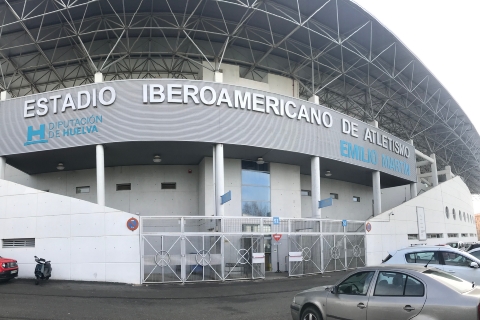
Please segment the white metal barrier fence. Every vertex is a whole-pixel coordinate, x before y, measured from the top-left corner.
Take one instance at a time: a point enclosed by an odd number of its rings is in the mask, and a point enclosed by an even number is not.
[[[140,221],[142,283],[150,283],[218,281],[265,278],[266,256],[272,254],[271,247],[272,235],[281,235],[288,255],[288,274],[292,276],[350,269],[365,265],[365,234],[364,221],[347,221],[346,226],[339,220],[315,219],[294,219],[284,218],[275,221],[271,218],[251,217],[144,217]],[[282,250],[279,246],[274,250]]]

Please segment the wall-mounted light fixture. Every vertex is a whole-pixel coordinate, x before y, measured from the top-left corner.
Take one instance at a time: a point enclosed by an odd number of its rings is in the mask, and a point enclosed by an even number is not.
[[[326,170],[325,172],[325,176],[329,177],[333,175],[332,174],[330,170]]]
[[[160,163],[162,160],[160,156],[159,155],[155,155],[153,158],[153,162],[158,163]]]
[[[64,164],[62,163],[58,163],[57,168],[56,166],[57,170],[64,170],[65,168]]]
[[[256,163],[260,165],[265,163],[264,159],[261,157],[259,157],[256,162]]]

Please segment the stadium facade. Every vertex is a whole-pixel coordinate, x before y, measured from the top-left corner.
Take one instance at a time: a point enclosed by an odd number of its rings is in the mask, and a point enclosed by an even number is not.
[[[345,269],[378,262],[391,250],[407,245],[477,241],[471,194],[479,192],[479,137],[472,123],[440,83],[395,36],[355,3],[346,0],[272,1],[156,1],[6,1],[1,2],[0,79],[0,222],[1,254],[19,259],[21,277],[33,276],[34,254],[53,261],[53,278],[137,283],[224,280],[265,277],[265,272],[278,270],[297,275]]]

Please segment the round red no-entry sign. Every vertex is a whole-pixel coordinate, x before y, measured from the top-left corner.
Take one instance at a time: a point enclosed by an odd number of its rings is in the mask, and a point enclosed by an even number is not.
[[[274,240],[278,242],[281,238],[283,236],[280,234],[274,234],[273,236]]]

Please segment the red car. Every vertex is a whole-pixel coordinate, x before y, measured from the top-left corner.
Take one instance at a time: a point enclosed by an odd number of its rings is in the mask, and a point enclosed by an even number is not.
[[[6,258],[4,258],[0,256],[0,281],[9,281],[9,280],[18,276],[18,266],[17,261],[12,259]]]

